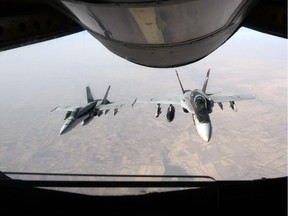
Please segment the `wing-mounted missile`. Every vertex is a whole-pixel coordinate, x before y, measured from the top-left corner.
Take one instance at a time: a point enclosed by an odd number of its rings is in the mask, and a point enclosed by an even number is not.
[[[157,108],[155,116],[157,119],[159,117],[161,113],[162,113],[160,104],[157,104]]]
[[[105,110],[105,116],[109,111],[110,110]]]
[[[174,120],[175,114],[175,108],[171,103],[167,110],[166,119],[167,117],[168,122],[172,122]]]
[[[220,102],[217,103],[218,105],[221,109],[222,111],[223,109],[223,104]]]
[[[92,116],[89,116],[85,119],[82,121],[82,126],[84,126],[91,122],[93,120],[94,116],[95,115],[90,115]]]
[[[118,108],[115,108],[114,111],[114,117],[118,112]]]
[[[235,102],[233,101],[229,101],[230,105],[228,106],[232,108],[231,109],[235,112],[237,112],[237,108]]]

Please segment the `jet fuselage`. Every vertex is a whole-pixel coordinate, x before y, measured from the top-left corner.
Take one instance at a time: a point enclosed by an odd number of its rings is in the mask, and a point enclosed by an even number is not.
[[[205,93],[198,89],[196,89],[192,91],[190,90],[186,90],[180,103],[181,106],[190,113],[192,113],[193,122],[194,122],[197,131],[200,137],[207,142],[209,141],[212,135],[212,126],[211,121],[209,115],[212,111],[213,105],[215,104],[209,100],[208,99]]]
[[[94,100],[86,105],[86,106],[78,108],[70,114],[70,115],[65,122],[60,131],[60,135],[66,133],[71,130],[81,122],[98,111],[94,109],[96,106],[98,101],[101,101],[99,100]]]

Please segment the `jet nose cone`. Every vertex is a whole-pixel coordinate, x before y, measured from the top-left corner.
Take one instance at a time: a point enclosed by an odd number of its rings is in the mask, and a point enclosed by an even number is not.
[[[65,133],[66,133],[67,129],[67,126],[65,125],[64,124],[60,130],[59,136],[60,135],[61,135]]]
[[[69,118],[64,124],[61,129],[59,134],[61,135],[66,133],[73,129],[80,121],[75,121],[75,119],[69,117]]]
[[[207,123],[199,123],[196,127],[197,131],[199,135],[204,141],[209,142],[210,138],[211,140],[212,132],[212,127],[211,122]]]

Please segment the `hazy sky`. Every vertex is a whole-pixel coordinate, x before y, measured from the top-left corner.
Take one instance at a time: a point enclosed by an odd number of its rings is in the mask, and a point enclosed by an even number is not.
[[[149,174],[170,174],[209,175],[217,179],[251,179],[265,177],[287,176],[287,40],[253,31],[242,27],[231,39],[211,54],[198,62],[182,67],[166,69],[156,69],[137,65],[121,58],[110,52],[88,33],[84,32],[53,40],[0,53],[1,78],[0,83],[1,114],[0,129],[0,171],[96,173]],[[226,103],[222,112],[216,104],[211,115],[213,130],[212,140],[207,144],[197,134],[190,115],[182,112],[181,107],[176,107],[176,117],[172,123],[168,123],[165,118],[167,106],[163,106],[163,114],[155,120],[156,105],[138,104],[132,109],[121,109],[115,118],[112,113],[96,118],[84,128],[80,125],[67,134],[59,137],[59,131],[64,123],[64,112],[49,112],[57,105],[75,105],[85,103],[85,87],[89,85],[95,98],[103,98],[108,85],[112,85],[108,99],[112,101],[125,100],[132,101],[137,97],[153,97],[181,92],[174,70],[177,69],[185,89],[201,88],[208,68],[212,68],[207,91],[213,90],[230,93],[253,93],[261,100],[237,102],[238,112],[233,112]],[[163,150],[170,152],[167,159],[163,158]]]

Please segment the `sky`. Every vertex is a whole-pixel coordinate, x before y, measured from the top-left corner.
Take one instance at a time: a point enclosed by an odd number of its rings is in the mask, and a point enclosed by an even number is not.
[[[0,171],[68,173],[115,174],[133,174],[208,175],[218,180],[248,179],[280,177],[287,175],[287,40],[241,27],[228,41],[215,51],[201,60],[182,67],[162,69],[153,68],[137,65],[119,57],[109,51],[86,31],[57,39],[6,51],[0,53],[1,78],[0,83],[1,114],[0,129]],[[201,88],[208,68],[212,68],[207,90],[233,94],[250,93],[256,96],[258,100],[237,102],[238,112],[233,112],[226,103],[223,111],[215,104],[211,117],[213,132],[210,142],[206,143],[198,136],[190,115],[183,112],[180,107],[176,107],[176,115],[174,121],[170,123],[165,118],[167,106],[163,105],[163,113],[159,118],[155,119],[156,105],[146,104],[136,104],[134,108],[122,108],[115,117],[112,112],[95,119],[85,127],[80,125],[65,135],[60,136],[59,132],[64,122],[64,111],[50,112],[55,106],[82,105],[86,102],[85,87],[89,84],[94,98],[102,98],[110,84],[111,88],[108,98],[111,101],[132,101],[136,98],[164,96],[181,92],[175,73],[176,68],[185,89]]]

